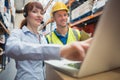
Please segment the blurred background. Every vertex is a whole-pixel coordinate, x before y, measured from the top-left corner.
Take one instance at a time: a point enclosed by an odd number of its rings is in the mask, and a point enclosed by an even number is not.
[[[23,9],[24,5],[31,1],[37,1],[41,2],[46,12],[44,16],[44,20],[43,20],[45,24],[46,28],[43,30],[43,34],[46,34],[54,30],[55,26],[55,22],[52,21],[50,14],[52,6],[54,5],[56,1],[60,1],[64,3],[65,3],[69,10],[69,17],[68,22],[71,28],[74,28],[79,30],[83,30],[88,33],[91,34],[92,37],[96,28],[96,25],[98,21],[100,16],[102,15],[103,11],[103,9],[108,0],[0,0],[0,80],[14,80],[14,79],[16,72],[15,64],[14,60],[9,58],[2,54],[4,52],[5,48],[5,44],[6,40],[9,36],[11,31],[15,28],[19,28],[21,20],[24,19],[23,14]]]

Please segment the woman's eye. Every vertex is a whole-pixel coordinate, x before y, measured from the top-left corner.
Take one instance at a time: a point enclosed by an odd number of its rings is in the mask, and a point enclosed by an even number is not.
[[[41,15],[45,15],[44,14],[43,10],[42,12],[40,12]]]
[[[33,13],[37,13],[37,11],[32,11]]]

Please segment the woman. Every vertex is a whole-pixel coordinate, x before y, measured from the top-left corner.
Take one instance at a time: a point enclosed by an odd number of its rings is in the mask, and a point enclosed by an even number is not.
[[[60,59],[60,57],[62,57],[73,60],[83,60],[84,56],[85,56],[85,52],[89,46],[89,42],[90,44],[91,40],[89,40],[85,42],[76,42],[72,44],[64,46],[56,45],[48,45],[44,36],[43,35],[38,33],[37,30],[38,26],[39,26],[43,19],[43,13],[44,11],[42,6],[41,3],[37,2],[29,2],[29,3],[25,5],[24,10],[24,15],[25,19],[22,21],[20,29],[17,29],[13,30],[10,36],[7,41],[6,46],[5,54],[10,57],[14,59],[15,59],[16,63],[17,73],[15,79],[16,80],[44,80],[44,67],[43,62],[44,60],[55,59]]]

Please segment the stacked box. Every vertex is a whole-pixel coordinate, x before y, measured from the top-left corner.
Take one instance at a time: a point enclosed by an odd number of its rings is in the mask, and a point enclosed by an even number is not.
[[[104,7],[104,6],[108,0],[95,0],[94,2],[92,11],[93,13],[97,12],[100,8]]]
[[[73,20],[91,11],[92,11],[93,5],[93,0],[89,0],[85,2],[84,3],[73,10],[72,11],[71,19]]]

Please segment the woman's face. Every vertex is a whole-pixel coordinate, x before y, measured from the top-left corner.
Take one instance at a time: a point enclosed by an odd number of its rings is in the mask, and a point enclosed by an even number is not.
[[[26,17],[27,19],[27,25],[33,27],[38,27],[41,23],[41,22],[43,19],[43,11],[42,13],[41,9],[39,9],[35,7],[34,6],[33,10],[28,12],[28,16]]]

